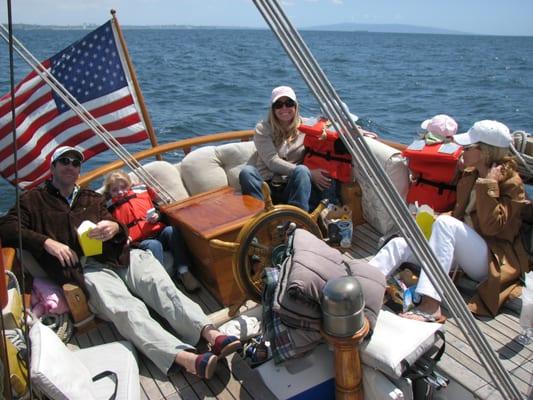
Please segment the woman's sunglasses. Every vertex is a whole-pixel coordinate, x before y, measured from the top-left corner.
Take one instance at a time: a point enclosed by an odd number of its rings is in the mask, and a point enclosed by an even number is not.
[[[76,158],[62,157],[57,160],[57,161],[63,165],[66,166],[72,164],[72,166],[76,167],[76,168],[81,166],[81,161],[78,159]]]
[[[273,102],[272,108],[275,109],[280,109],[284,106],[288,108],[291,108],[296,106],[296,102],[291,99],[284,100],[286,101],[279,100],[274,103]]]

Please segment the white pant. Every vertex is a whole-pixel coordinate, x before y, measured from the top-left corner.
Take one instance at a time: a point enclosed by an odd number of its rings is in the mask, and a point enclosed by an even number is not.
[[[126,268],[113,268],[90,259],[84,269],[85,283],[90,295],[89,305],[96,314],[112,322],[123,337],[129,340],[152,361],[165,374],[173,364],[177,353],[181,351],[193,349],[195,344],[199,341],[202,328],[211,323],[200,307],[200,306],[181,293],[157,259],[148,251],[136,249],[130,251],[130,266]],[[180,338],[167,331],[151,317],[145,303],[167,320]]]
[[[438,217],[432,227],[432,233],[428,244],[434,252],[438,261],[448,274],[453,266],[458,265],[471,278],[479,282],[484,280],[487,276],[488,270],[488,247],[483,238],[472,228],[456,218],[447,215],[443,215]],[[394,238],[383,247],[369,263],[378,268],[387,276],[397,269],[402,264],[406,262],[419,264],[404,238]],[[419,294],[428,296],[441,302],[440,297],[430,281],[425,271],[422,270],[416,290]]]

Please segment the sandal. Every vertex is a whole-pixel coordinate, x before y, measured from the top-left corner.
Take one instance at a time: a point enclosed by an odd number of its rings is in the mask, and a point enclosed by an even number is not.
[[[202,379],[211,379],[213,376],[216,370],[218,358],[216,355],[210,352],[207,352],[200,355],[196,358],[195,365],[196,372],[195,375]]]
[[[214,354],[220,357],[225,357],[234,352],[242,349],[242,344],[239,339],[235,336],[219,335],[215,340],[215,342],[211,349]]]
[[[431,322],[443,324],[446,322],[447,318],[443,315],[441,314],[438,318],[433,315],[419,310],[413,310],[400,314],[399,315],[403,318],[425,322]],[[415,318],[410,318],[411,316],[415,316]]]

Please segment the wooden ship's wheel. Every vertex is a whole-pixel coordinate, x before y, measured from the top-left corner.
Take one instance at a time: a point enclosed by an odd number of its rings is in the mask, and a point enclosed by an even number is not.
[[[210,240],[210,245],[221,249],[225,249],[233,253],[232,264],[234,277],[239,287],[244,294],[243,301],[235,305],[236,309],[248,299],[260,303],[263,283],[261,278],[264,268],[278,264],[282,260],[286,247],[286,237],[288,233],[297,228],[306,229],[317,236],[322,237],[320,229],[317,223],[318,217],[324,205],[320,205],[310,214],[297,207],[289,205],[273,205],[271,200],[269,186],[265,183],[262,188],[265,200],[265,208],[244,225],[238,235],[235,242],[227,242],[216,239]]]

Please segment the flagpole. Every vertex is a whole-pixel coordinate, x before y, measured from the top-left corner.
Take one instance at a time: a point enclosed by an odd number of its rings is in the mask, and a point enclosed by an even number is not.
[[[132,64],[120,26],[116,17],[116,10],[112,9],[110,11],[112,16],[112,20],[117,32],[121,47],[122,47],[127,65],[131,76],[134,89],[138,99],[141,111],[152,146],[153,147],[158,146],[157,138],[154,131],[150,116],[146,107],[143,95],[139,85],[133,64]],[[156,157],[159,161],[162,159],[161,155],[157,155]]]

